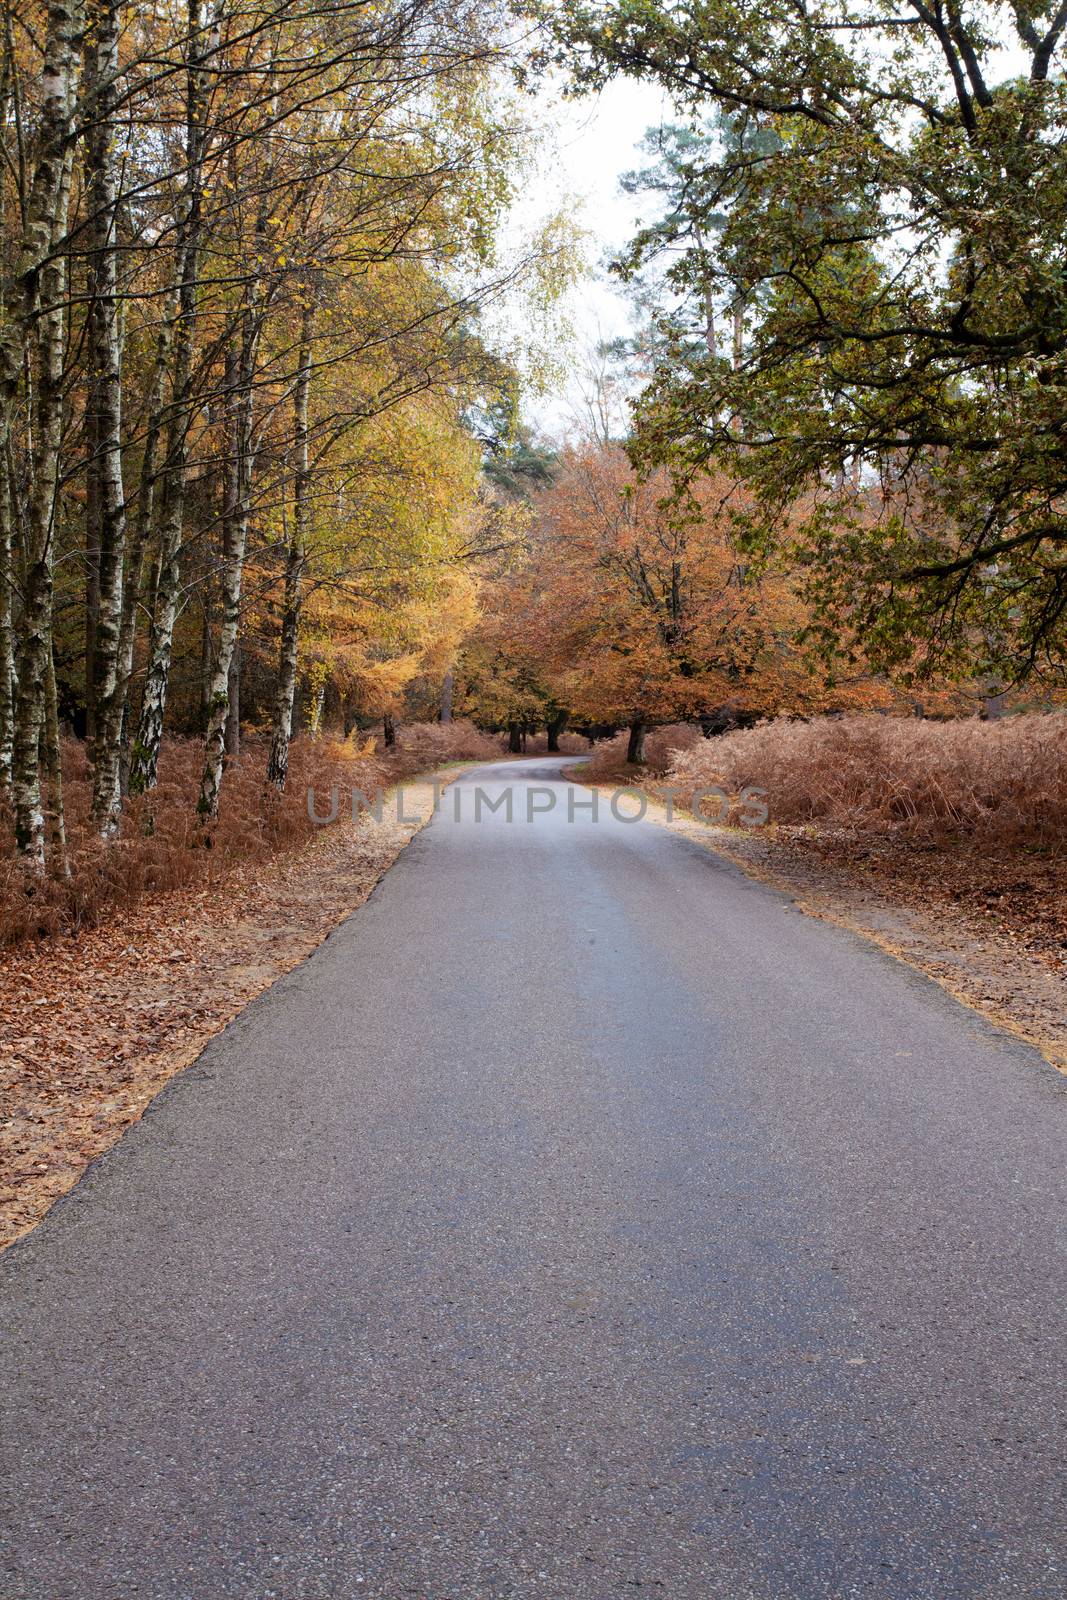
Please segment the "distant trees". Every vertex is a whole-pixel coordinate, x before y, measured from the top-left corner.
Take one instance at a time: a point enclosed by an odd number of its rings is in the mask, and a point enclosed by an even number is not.
[[[808,618],[790,575],[751,571],[732,542],[732,515],[748,498],[743,483],[721,476],[696,480],[687,497],[679,501],[665,472],[638,478],[621,446],[587,443],[562,452],[551,487],[534,497],[523,557],[483,592],[483,619],[463,650],[463,707],[484,724],[513,728],[563,725],[629,727],[630,760],[641,762],[646,732],[659,723],[689,720],[711,727],[737,716],[893,704],[892,692],[866,669],[829,684],[823,672],[814,672],[796,639]]]
[[[615,0],[607,6],[548,6],[565,61],[585,85],[621,72],[662,84],[682,118],[649,181],[665,195],[663,218],[641,234],[620,265],[627,276],[666,258],[671,295],[661,300],[662,353],[639,408],[632,454],[644,469],[668,468],[676,478],[718,470],[742,478],[752,496],[738,527],[754,554],[789,545],[807,575],[818,637],[827,655],[856,638],[887,667],[992,671],[1006,681],[1032,672],[1062,679],[1067,611],[1067,474],[1063,398],[1067,380],[1067,293],[1063,271],[1067,206],[1067,97],[1061,66],[1067,10],[1050,0],[999,10],[913,0],[898,9],[826,0],[684,0],[677,5]],[[742,308],[731,343],[719,336],[721,310]]]

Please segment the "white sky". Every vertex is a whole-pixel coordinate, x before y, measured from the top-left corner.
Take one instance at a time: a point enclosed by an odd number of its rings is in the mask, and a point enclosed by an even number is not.
[[[648,128],[672,117],[669,103],[658,88],[620,78],[597,95],[565,102],[546,90],[540,98],[545,119],[554,138],[546,139],[545,158],[521,210],[532,215],[546,215],[564,200],[588,235],[587,254],[590,271],[567,297],[563,309],[574,331],[573,348],[563,354],[573,374],[561,386],[527,401],[527,416],[542,432],[557,437],[568,431],[568,421],[580,404],[580,373],[585,356],[600,340],[623,334],[629,330],[628,306],[606,271],[607,260],[630,239],[642,220],[638,197],[620,191],[619,176],[648,163],[638,147]]]

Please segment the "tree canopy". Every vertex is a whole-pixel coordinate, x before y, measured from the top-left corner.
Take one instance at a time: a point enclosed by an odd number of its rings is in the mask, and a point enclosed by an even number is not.
[[[549,8],[562,56],[584,87],[623,73],[662,84],[686,120],[666,156],[673,186],[663,220],[640,235],[619,268],[630,276],[669,246],[675,299],[661,308],[666,347],[639,408],[633,454],[644,467],[668,466],[679,479],[719,462],[745,479],[755,497],[739,528],[751,551],[768,552],[785,536],[807,569],[819,640],[829,654],[858,638],[891,669],[914,669],[919,638],[924,665],[1020,674],[1062,671],[1067,589],[1064,428],[1067,174],[1063,77],[1057,68],[1067,11],[1053,2],[991,7],[915,0],[897,9],[861,0],[685,0],[669,7],[646,0],[617,0],[609,5]],[[709,307],[741,307],[741,326],[732,352],[706,339]]]

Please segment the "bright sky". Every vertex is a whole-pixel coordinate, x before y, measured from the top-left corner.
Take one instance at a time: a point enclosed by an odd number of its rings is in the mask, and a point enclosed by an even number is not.
[[[564,307],[574,330],[574,346],[568,364],[576,375],[549,394],[531,399],[527,408],[530,419],[541,430],[556,437],[568,431],[568,421],[580,404],[580,372],[586,355],[600,341],[629,331],[628,306],[605,271],[609,258],[633,235],[642,220],[638,198],[620,192],[620,175],[648,163],[638,146],[648,128],[672,117],[669,103],[658,88],[617,79],[598,95],[565,102],[545,93],[543,115],[555,125],[556,157],[544,160],[527,203],[531,212],[545,214],[559,205],[561,197],[574,202],[575,217],[590,236],[587,248],[590,272],[570,294]]]
[[[558,439],[573,430],[572,419],[581,412],[581,372],[587,355],[600,340],[626,333],[630,327],[627,303],[605,271],[609,258],[631,238],[643,219],[638,198],[620,192],[620,175],[646,164],[648,159],[637,147],[648,129],[676,118],[668,96],[652,85],[617,78],[597,95],[566,102],[546,86],[539,93],[540,113],[556,140],[555,158],[548,149],[536,179],[517,212],[529,220],[552,213],[566,196],[574,198],[576,218],[591,236],[588,248],[590,273],[570,294],[565,307],[574,330],[574,342],[568,362],[572,375],[549,393],[529,398],[525,411],[540,432]],[[1018,47],[994,55],[993,82],[1025,72],[1026,54]]]

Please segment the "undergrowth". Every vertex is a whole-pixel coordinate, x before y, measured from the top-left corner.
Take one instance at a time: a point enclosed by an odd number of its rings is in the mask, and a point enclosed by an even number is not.
[[[936,721],[861,715],[800,721],[778,719],[709,740],[694,741],[673,755],[665,774],[668,782],[690,792],[716,783],[733,795],[749,784],[767,790],[771,821],[793,824],[809,823],[863,834],[880,833],[916,840],[969,842],[1000,846],[1040,845],[1060,847],[1067,843],[1067,713],[1013,715],[999,720]]]
[[[750,785],[766,791],[771,821],[923,841],[1062,848],[1067,845],[1067,712],[1019,714],[996,720],[965,719],[945,721],[863,715],[802,720],[780,718],[708,739],[692,724],[667,725],[648,733],[643,767],[626,764],[627,734],[598,743],[581,776],[595,782],[646,782],[651,791],[670,785],[681,804],[690,804],[699,790],[718,786],[733,798]]]
[[[43,879],[30,878],[12,851],[0,861],[0,946],[78,929],[119,913],[140,897],[223,880],[238,863],[267,858],[302,845],[317,829],[308,814],[308,789],[324,797],[333,785],[368,793],[423,773],[447,761],[500,758],[500,744],[464,720],[445,724],[414,724],[400,728],[396,746],[384,751],[379,741],[358,736],[352,741],[298,737],[292,741],[287,787],[282,795],[265,783],[268,742],[251,738],[244,740],[240,757],[227,764],[218,821],[206,829],[195,811],[204,752],[201,740],[167,739],[162,748],[158,786],[126,804],[119,838],[104,842],[90,826],[91,773],[83,743],[70,737],[63,742],[64,791],[70,876],[65,879],[52,871]]]

